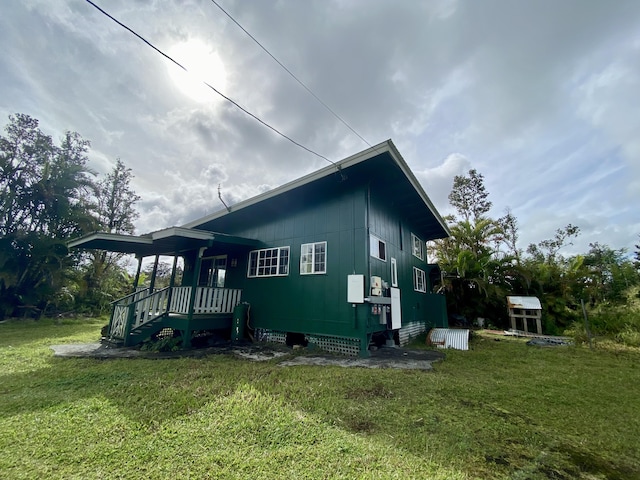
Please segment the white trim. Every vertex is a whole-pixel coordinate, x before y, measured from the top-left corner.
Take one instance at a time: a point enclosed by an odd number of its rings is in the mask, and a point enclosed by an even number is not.
[[[417,258],[424,261],[424,257],[425,243],[415,234],[411,233],[411,239],[412,255]]]
[[[300,275],[327,274],[327,241],[320,241],[320,242],[306,243],[301,245],[300,260]],[[318,245],[324,245],[324,261],[322,262],[324,265],[324,270],[316,270],[316,249]],[[311,262],[305,262],[305,266],[310,263],[311,271],[303,271],[303,249],[311,245],[311,253],[310,251],[311,258]]]
[[[398,287],[398,279],[397,266],[397,262],[396,258],[391,257],[390,261],[391,263],[391,281],[392,287]]]
[[[174,236],[193,239],[199,239],[206,240],[215,238],[215,235],[210,231],[190,229],[179,227],[170,227],[158,231],[152,232],[149,234],[153,240],[158,240]]]
[[[387,262],[387,253],[386,242],[380,239],[374,235],[370,234],[369,242],[370,248],[370,256],[382,261]],[[380,255],[380,244],[384,245],[384,259]],[[378,242],[376,246],[373,242],[374,240]]]
[[[426,293],[426,278],[425,271],[416,267],[413,267],[413,287],[416,292]],[[422,282],[422,288],[420,288],[419,282]]]
[[[279,247],[274,247],[255,250],[249,252],[247,270],[247,278],[259,278],[288,276],[290,271],[291,259],[291,255],[290,246],[283,246]],[[259,272],[260,267],[259,260],[260,252],[265,252],[272,250],[277,250],[276,264],[275,265],[277,273],[265,275],[266,274],[260,275]],[[281,251],[286,250],[288,251],[287,258],[286,273],[280,273],[282,265],[280,264],[281,256]],[[251,270],[251,255],[255,253],[257,254],[256,273],[253,275],[250,274]],[[274,265],[269,266],[273,267]]]
[[[153,239],[146,236],[138,236],[109,233],[92,233],[70,241],[66,244],[70,248],[80,246],[85,243],[96,240],[107,240],[128,242],[133,243],[137,243],[143,245],[152,245]]]

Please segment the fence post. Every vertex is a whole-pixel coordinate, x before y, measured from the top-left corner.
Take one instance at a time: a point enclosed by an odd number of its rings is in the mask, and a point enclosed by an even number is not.
[[[581,299],[581,305],[583,313],[585,325],[586,332],[588,337],[590,349],[593,350],[592,339],[588,321],[588,318],[585,306],[584,301],[585,300]]]

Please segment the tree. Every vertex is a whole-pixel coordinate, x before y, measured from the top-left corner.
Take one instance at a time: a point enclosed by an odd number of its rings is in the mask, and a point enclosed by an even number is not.
[[[53,292],[61,288],[69,267],[74,263],[75,257],[67,255],[66,240],[72,236],[95,229],[95,218],[91,215],[89,197],[93,185],[92,174],[87,166],[87,151],[90,144],[77,133],[67,132],[58,146],[54,145],[52,139],[40,131],[37,120],[23,114],[9,115],[9,123],[5,128],[6,136],[0,136],[0,316],[19,313],[21,307],[43,310]]]
[[[132,171],[118,158],[112,171],[103,179],[97,182],[95,186],[95,212],[98,228],[108,233],[131,234],[135,231],[134,222],[139,215],[135,208],[135,204],[140,198],[131,187]],[[81,267],[81,277],[77,285],[78,306],[100,313],[104,312],[109,308],[110,302],[127,293],[128,280],[126,270],[121,263],[125,255],[116,253],[103,251],[93,251],[87,254],[87,259]]]
[[[536,244],[530,244],[527,250],[528,253],[541,261],[545,261],[552,264],[557,258],[559,250],[568,245],[574,245],[571,239],[578,236],[580,232],[580,228],[569,223],[566,227],[557,229],[553,238],[544,240],[535,245]]]
[[[509,290],[514,271],[514,258],[500,249],[509,237],[514,249],[517,238],[517,223],[511,214],[498,221],[487,216],[492,204],[488,199],[488,194],[484,185],[484,177],[472,168],[466,176],[456,176],[449,197],[461,220],[456,221],[455,217],[446,217],[450,223],[451,237],[436,242],[435,253],[439,264],[445,275],[444,285],[447,293],[448,311],[462,314],[470,319],[480,316],[491,318],[495,321],[506,321],[504,298]],[[511,230],[507,231],[507,225]]]
[[[448,197],[451,204],[462,218],[467,222],[476,220],[487,214],[491,208],[492,204],[488,199],[488,193],[485,188],[483,175],[478,173],[475,169],[469,169],[467,176],[455,176],[452,190]]]
[[[638,274],[633,265],[631,260],[627,258],[625,249],[612,250],[609,246],[596,242],[590,244],[590,249],[584,257],[584,264],[585,268],[583,286],[583,296],[590,301],[591,305],[598,303],[622,303],[626,301],[626,290],[638,283]]]
[[[112,172],[107,175],[103,180],[98,182],[96,190],[97,204],[97,213],[101,228],[105,231],[111,233],[127,233],[132,234],[135,230],[133,222],[137,219],[139,215],[134,206],[140,198],[131,187],[130,183],[133,177],[131,169],[126,167],[124,163],[118,158]]]
[[[497,223],[500,227],[502,234],[501,242],[506,246],[508,254],[513,256],[519,266],[522,254],[516,245],[519,238],[517,218],[512,213],[511,209],[507,208],[505,215],[497,220]]]

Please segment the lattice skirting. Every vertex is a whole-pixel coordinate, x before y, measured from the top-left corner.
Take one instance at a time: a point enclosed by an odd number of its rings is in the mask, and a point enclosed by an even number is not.
[[[356,338],[341,337],[322,335],[306,335],[306,340],[310,343],[325,351],[343,354],[343,355],[358,356],[360,352],[360,340]],[[286,344],[286,332],[275,331],[264,329],[256,329],[256,340],[264,342],[269,342]]]
[[[399,341],[401,346],[408,344],[411,339],[421,334],[426,330],[426,326],[424,322],[413,322],[415,323],[410,323],[402,327],[399,331]]]
[[[275,331],[266,329],[256,329],[255,339],[258,341],[270,343],[277,343],[286,344],[286,332]]]
[[[358,356],[360,352],[360,339],[356,338],[340,337],[321,335],[307,335],[306,337],[309,343],[313,344],[324,350],[351,356]]]

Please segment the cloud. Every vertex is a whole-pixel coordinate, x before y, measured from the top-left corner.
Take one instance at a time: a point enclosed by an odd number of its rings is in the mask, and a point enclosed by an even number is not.
[[[567,222],[581,225],[585,243],[597,240],[615,247],[632,245],[637,239],[637,200],[640,196],[640,67],[637,61],[640,47],[640,2],[620,0],[615,3],[541,0],[532,3],[497,0],[470,2],[447,0],[424,2],[373,0],[309,2],[269,0],[258,2],[227,2],[223,7],[371,145],[391,137],[437,207],[446,215],[453,177],[475,168],[483,174],[496,213],[511,205],[522,226],[522,237],[537,243]],[[137,228],[142,232],[188,221],[221,208],[216,189],[220,183],[226,201],[233,203],[325,166],[328,162],[293,145],[211,92],[211,100],[194,101],[172,81],[168,61],[85,2],[29,0],[4,4],[0,24],[0,77],[4,94],[0,99],[0,114],[23,112],[40,119],[42,128],[56,138],[69,128],[92,140],[91,166],[100,173],[108,172],[118,156],[134,171],[134,188],[143,198]],[[98,4],[166,52],[179,43],[196,40],[218,54],[227,74],[225,93],[266,122],[311,149],[335,162],[368,146],[320,104],[211,3],[190,1],[138,2],[115,0]]]
[[[425,190],[425,191],[436,207],[443,215],[452,212],[452,207],[449,205],[448,196],[453,185],[454,176],[466,174],[471,167],[471,162],[463,155],[459,153],[453,153],[446,157],[440,165],[420,171],[416,171],[415,174]]]

